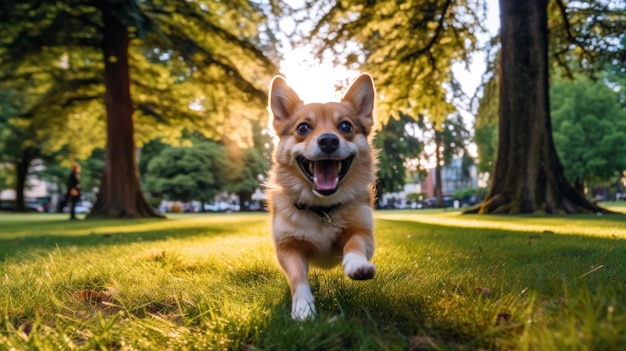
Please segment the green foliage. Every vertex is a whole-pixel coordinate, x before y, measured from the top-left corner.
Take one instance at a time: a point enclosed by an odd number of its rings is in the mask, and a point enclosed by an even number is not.
[[[260,48],[271,49],[273,36],[263,35],[276,2],[265,8],[249,1],[222,2],[214,1],[203,3],[168,1],[92,1],[76,2],[31,0],[19,2],[3,2],[0,6],[0,32],[4,33],[0,47],[0,145],[3,163],[20,157],[26,150],[35,157],[50,155],[62,150],[61,161],[88,158],[94,148],[104,147],[103,68],[101,49],[103,12],[113,12],[129,27],[132,41],[129,53],[135,111],[136,138],[141,144],[157,136],[170,140],[178,139],[184,129],[193,129],[211,136],[225,133],[225,120],[264,114],[266,101],[265,89],[271,77],[277,70],[273,62],[264,55]]]
[[[435,141],[439,140],[438,147],[442,157],[441,158],[444,164],[448,164],[455,156],[467,156],[466,147],[470,139],[470,133],[465,126],[461,114],[453,114],[440,124],[434,126],[435,134]],[[463,159],[463,165],[466,171],[473,162],[468,156]]]
[[[553,75],[569,76],[572,80],[575,74],[598,75],[604,76],[605,71],[612,71],[617,74],[613,77],[618,77],[620,72],[624,72],[624,54],[626,46],[626,38],[624,34],[626,27],[625,4],[618,2],[609,3],[603,0],[585,1],[585,6],[578,6],[577,2],[548,1],[549,53],[549,63],[553,71]],[[483,172],[492,172],[495,165],[498,140],[499,104],[499,73],[500,65],[499,34],[486,46],[489,50],[487,66],[487,70],[483,76],[483,83],[476,94],[480,97],[476,115],[475,134],[475,141],[478,148],[478,171]],[[618,86],[626,87],[625,81],[616,79],[614,83]],[[623,97],[625,89],[620,90]],[[626,100],[622,97],[623,106]]]
[[[226,176],[226,158],[223,147],[211,141],[198,141],[189,147],[168,147],[163,149],[160,154],[149,162],[145,179],[145,186],[148,192],[165,195],[169,200],[189,201],[193,200],[210,201],[224,189]]]
[[[474,129],[474,142],[476,143],[478,154],[477,168],[479,172],[492,172],[495,166],[498,143],[499,103],[499,79],[497,74],[493,74],[482,87],[482,95],[478,102],[478,106]]]
[[[15,178],[14,173],[13,166],[9,164],[3,163],[5,164],[0,164],[0,189],[5,189],[14,187]]]
[[[261,124],[257,121],[253,121],[251,130],[252,134],[250,138],[251,145],[242,145],[231,139],[226,139],[226,149],[228,160],[227,189],[231,192],[247,198],[258,188],[271,166],[271,152],[270,148],[272,144],[271,136],[261,128]],[[243,201],[250,199],[241,199]]]
[[[498,143],[498,122],[478,126],[476,126],[474,134],[474,141],[477,147],[478,157],[477,168],[479,172],[485,172],[492,173],[494,169],[496,160]]]
[[[416,125],[412,117],[404,114],[400,113],[398,118],[391,118],[383,125],[381,130],[374,136],[374,147],[380,151],[378,155],[377,191],[380,193],[394,192],[401,191],[405,183],[406,173],[410,172],[414,173],[420,170],[414,169],[407,170],[407,162],[412,159],[416,159],[423,150],[423,144],[417,137],[415,130]]]
[[[550,92],[551,96],[551,109],[555,144],[568,179],[575,184],[580,185],[591,182],[595,183],[613,181],[626,169],[626,109],[620,105],[617,94],[601,80],[594,82],[584,77],[578,77],[573,81],[560,79],[553,82]]]
[[[550,89],[552,126],[555,144],[568,179],[573,183],[598,182],[612,181],[626,166],[624,154],[626,149],[626,111],[620,97],[625,88],[617,77],[609,74],[606,78],[593,81],[579,74],[573,81],[555,76]],[[481,101],[476,123],[475,140],[478,148],[479,158],[478,168],[482,172],[491,172],[495,163],[498,140],[498,120],[493,118],[494,114],[493,106],[497,104],[497,86],[490,82]]]
[[[0,215],[0,303],[4,309],[0,324],[0,345],[18,350],[77,350],[108,349],[169,350],[350,350],[406,350],[430,347],[439,349],[618,350],[626,343],[626,277],[626,249],[619,238],[626,236],[625,217],[611,216],[539,217],[461,216],[456,212],[422,210],[406,212],[388,211],[378,213],[375,225],[378,247],[373,259],[380,269],[377,278],[366,282],[353,282],[344,277],[340,267],[328,271],[312,268],[310,276],[319,314],[315,320],[297,324],[289,318],[289,288],[272,252],[268,215],[175,215],[173,220],[106,221],[92,220],[68,223],[66,215]]]
[[[140,155],[138,163],[138,169],[142,180],[145,181],[145,178],[148,172],[148,166],[151,160],[159,156],[164,149],[168,147],[168,144],[165,143],[159,138],[148,141],[141,149]]]
[[[231,160],[229,166],[230,171],[227,177],[229,182],[228,189],[232,192],[238,194],[244,193],[248,194],[252,194],[256,189],[260,187],[260,182],[263,176],[270,168],[270,162],[262,155],[261,151],[255,148],[251,148],[238,151],[239,156],[231,155]]]
[[[417,202],[422,201],[426,198],[427,194],[425,193],[411,193],[406,196],[406,200],[408,201]]]
[[[577,2],[552,1],[548,2],[548,23],[550,34],[550,52],[551,66],[562,68],[571,79],[575,73],[584,72],[588,74],[602,73],[607,62],[623,66],[626,40],[626,1],[586,0],[583,6]]]
[[[487,194],[488,189],[484,188],[467,188],[455,192],[452,196],[456,199],[467,199],[473,197],[477,200],[481,200],[484,199]]]
[[[325,56],[324,50],[330,50],[336,61],[371,73],[375,80],[379,97],[377,108],[379,117],[385,119],[401,112],[413,116],[426,115],[434,121],[440,121],[456,110],[445,95],[452,91],[455,100],[461,96],[459,85],[451,73],[451,67],[453,62],[468,62],[470,54],[477,49],[476,35],[482,28],[480,24],[484,14],[481,0],[469,0],[455,1],[443,0],[414,2],[380,1],[325,1],[307,1],[307,6],[314,15],[321,13],[309,39],[319,48],[319,57]]]

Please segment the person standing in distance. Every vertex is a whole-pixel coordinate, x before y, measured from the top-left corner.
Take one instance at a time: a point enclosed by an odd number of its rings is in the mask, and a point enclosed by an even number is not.
[[[76,220],[75,207],[80,198],[81,191],[80,186],[80,179],[79,175],[80,171],[80,165],[74,163],[71,168],[71,172],[68,179],[67,186],[67,191],[66,198],[68,202],[70,209],[70,220]]]

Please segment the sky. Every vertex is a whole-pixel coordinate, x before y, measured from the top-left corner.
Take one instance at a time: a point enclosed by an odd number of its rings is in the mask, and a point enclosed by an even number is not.
[[[289,50],[285,52],[280,67],[281,73],[285,75],[287,81],[305,103],[316,102],[338,101],[341,97],[340,93],[335,91],[336,82],[355,79],[359,72],[340,66],[334,66],[329,62],[316,62],[309,47],[304,46],[299,48]],[[466,70],[463,64],[458,64],[453,67],[454,74],[461,83],[463,89],[467,95],[472,96],[480,83],[480,78],[485,70],[485,55],[481,53],[476,53],[473,58],[468,70]],[[488,17],[485,24],[490,33],[496,33],[499,28],[499,21],[498,0],[486,0],[488,7]],[[489,40],[486,35],[482,40]],[[289,26],[289,22],[284,25]]]

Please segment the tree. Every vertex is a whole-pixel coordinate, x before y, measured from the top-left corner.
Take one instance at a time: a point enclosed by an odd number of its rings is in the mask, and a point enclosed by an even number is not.
[[[171,1],[78,1],[72,2],[31,0],[24,2],[3,2],[0,6],[0,30],[3,34],[0,63],[4,72],[12,72],[29,60],[36,62],[38,56],[54,53],[59,57],[64,53],[71,57],[75,49],[81,52],[80,63],[87,68],[84,73],[90,77],[104,76],[104,96],[107,131],[105,166],[97,200],[90,216],[121,217],[158,216],[146,202],[139,185],[135,156],[135,118],[151,120],[147,127],[168,123],[194,127],[217,134],[221,131],[213,126],[237,110],[236,116],[255,110],[264,110],[266,98],[265,87],[277,70],[272,61],[266,58],[259,47],[271,45],[272,34],[262,35],[258,26],[268,18],[267,8],[250,1],[214,1],[206,3]],[[136,105],[131,96],[131,83],[135,90]],[[215,119],[205,118],[209,112]]]
[[[536,212],[553,213],[604,212],[604,210],[586,200],[567,180],[553,141],[549,104],[548,79],[549,75],[548,46],[548,0],[532,0],[521,2],[510,0],[500,0],[501,26],[500,96],[498,152],[490,190],[484,202],[468,212],[473,213],[532,213]],[[570,15],[562,2],[556,1],[565,21],[564,27],[571,45],[576,45],[587,55],[595,52],[601,54],[611,53],[616,48],[610,45],[611,40],[607,38],[593,39],[598,32],[590,30],[602,23],[602,16],[594,17],[594,22],[579,22],[581,35],[575,38],[569,23]],[[587,56],[587,63],[591,64],[592,56]],[[602,28],[605,35],[607,28]],[[594,44],[599,49],[594,51]]]
[[[497,153],[499,109],[499,101],[498,97],[499,91],[499,82],[497,74],[493,74],[483,85],[482,90],[482,96],[480,97],[474,127],[474,141],[477,147],[478,157],[477,168],[479,172],[486,173],[492,173],[495,165]]]
[[[378,200],[383,193],[392,193],[401,191],[404,187],[407,171],[407,162],[412,159],[417,159],[423,150],[423,143],[419,140],[412,127],[415,123],[413,118],[403,113],[399,113],[397,118],[391,118],[387,120],[387,123],[383,124],[380,131],[375,135],[373,143],[375,148],[379,150],[378,159],[377,183],[376,188]]]
[[[466,145],[470,139],[469,132],[464,125],[463,119],[460,114],[451,114],[442,122],[437,122],[433,123],[427,120],[420,119],[419,124],[422,130],[426,131],[424,134],[425,138],[423,143],[434,145],[434,151],[432,155],[424,155],[427,157],[435,157],[435,194],[436,200],[435,207],[442,208],[444,207],[442,187],[443,182],[441,172],[443,166],[450,163],[454,157],[462,157],[462,170],[467,177],[469,167],[466,148]]]
[[[214,142],[208,141],[196,141],[193,146],[167,147],[156,157],[149,162],[145,182],[148,191],[164,195],[171,200],[186,201],[199,200],[203,202],[211,201],[216,196],[225,189],[226,169],[226,157],[224,148]]]
[[[412,116],[426,115],[433,121],[442,122],[448,115],[456,110],[447,97],[450,91],[458,98],[460,88],[451,71],[452,64],[458,62],[468,62],[470,54],[478,49],[476,34],[482,30],[481,21],[484,15],[480,0],[443,0],[408,2],[398,2],[393,0],[375,1],[362,0],[356,1],[326,1],[308,1],[306,6],[317,20],[312,31],[306,38],[318,47],[318,57],[325,57],[327,50],[339,62],[371,73],[375,80],[378,94],[377,105],[377,116],[383,119],[403,113]]]
[[[248,211],[252,200],[252,195],[261,185],[262,180],[270,168],[270,156],[271,137],[266,131],[261,128],[261,124],[257,121],[253,121],[251,130],[252,135],[248,145],[243,145],[235,140],[226,140],[226,151],[229,162],[227,167],[228,171],[226,179],[228,183],[227,189],[239,197],[240,207],[240,211]]]
[[[626,165],[623,160],[624,134],[624,110],[621,104],[621,93],[625,89],[615,79],[611,80],[612,73],[608,72],[602,75],[600,80],[592,80],[578,73],[574,80],[558,75],[559,71],[552,73],[553,83],[550,88],[551,106],[550,111],[554,127],[553,131],[556,149],[563,165],[567,179],[572,183],[578,191],[583,192],[586,181],[603,182],[614,180],[616,172],[626,169]],[[487,86],[481,101],[475,127],[475,141],[478,147],[479,157],[479,172],[492,172],[497,154],[498,134],[498,126],[497,111],[493,112],[494,98],[490,95],[497,94],[498,86],[492,90]],[[493,85],[494,79],[487,84]]]
[[[67,167],[74,161],[88,157],[94,147],[98,147],[101,140],[93,129],[98,127],[97,115],[88,109],[78,111],[73,104],[76,95],[81,93],[80,89],[71,88],[77,81],[73,78],[65,83],[60,83],[56,80],[59,76],[58,69],[51,61],[53,68],[47,67],[31,69],[19,68],[16,74],[25,74],[25,76],[14,80],[7,79],[0,74],[0,151],[0,162],[12,164],[14,172],[14,188],[16,192],[16,211],[25,211],[24,190],[28,175],[32,173],[31,164],[34,160],[41,158],[48,159],[54,158]],[[80,123],[68,123],[70,115],[72,120]],[[90,102],[85,99],[85,105],[89,106]]]
[[[324,48],[335,49],[335,53],[348,52],[343,61],[363,63],[362,68],[372,71],[383,98],[380,105],[385,112],[387,108],[403,107],[442,121],[450,112],[444,82],[455,93],[455,81],[450,79],[450,63],[466,59],[476,47],[474,34],[480,26],[477,12],[482,2],[433,1],[399,5],[394,0],[383,1],[331,2],[326,1],[310,3],[310,7],[318,6],[322,14],[313,31]],[[572,213],[601,210],[580,196],[566,180],[555,150],[552,134],[548,101],[548,0],[521,1],[501,0],[501,67],[498,157],[489,195],[485,201],[471,212],[488,213]],[[551,1],[550,13],[559,19],[551,29],[553,49],[550,53],[554,65],[560,63],[568,70],[576,62],[581,69],[594,70],[604,61],[625,62],[624,48],[616,44],[624,35],[626,25],[624,4],[601,0],[565,4],[562,0]],[[352,39],[361,45],[349,45]],[[573,56],[579,60],[567,60]]]
[[[550,90],[555,143],[559,156],[562,161],[566,176],[579,192],[584,193],[585,187],[591,182],[607,182],[612,181],[626,169],[626,110],[620,106],[617,93],[607,86],[603,80],[592,81],[585,77],[579,76],[573,81],[560,79],[553,83]]]

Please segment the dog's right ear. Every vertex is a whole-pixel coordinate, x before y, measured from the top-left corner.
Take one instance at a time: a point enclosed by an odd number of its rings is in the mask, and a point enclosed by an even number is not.
[[[287,120],[293,113],[296,107],[303,103],[303,102],[291,87],[290,88],[284,78],[280,76],[275,76],[272,81],[270,86],[269,101],[269,106],[273,115],[274,123]]]

